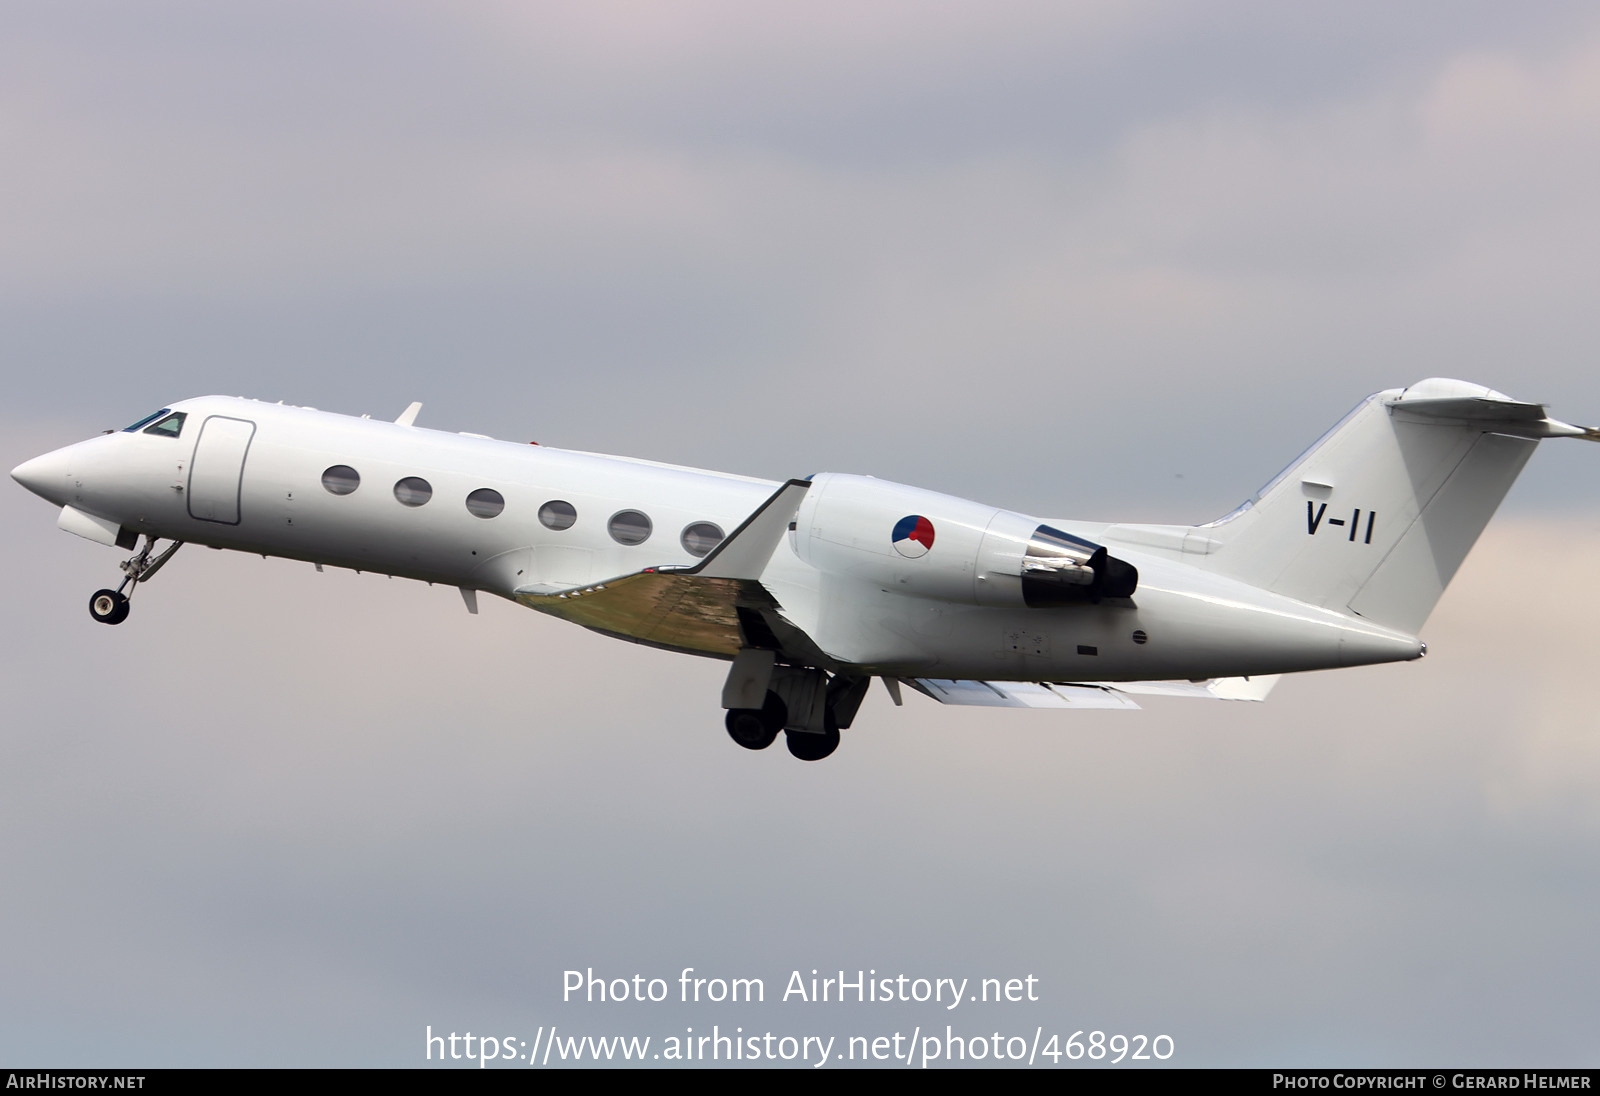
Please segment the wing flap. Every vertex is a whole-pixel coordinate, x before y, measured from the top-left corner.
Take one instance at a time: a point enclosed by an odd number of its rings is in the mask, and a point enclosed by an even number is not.
[[[1249,677],[1218,678],[1201,681],[1156,681],[1095,683],[1115,690],[1132,694],[1249,701],[1264,701],[1282,675],[1256,675]]]
[[[905,682],[925,695],[945,704],[975,706],[1029,708],[1136,709],[1140,707],[1129,694],[1254,701],[1264,700],[1281,675],[1188,681],[1046,683],[916,678]]]
[[[1102,686],[1081,684],[1012,682],[918,678],[905,681],[919,691],[944,704],[994,707],[1034,708],[1137,709],[1139,705],[1127,697]]]

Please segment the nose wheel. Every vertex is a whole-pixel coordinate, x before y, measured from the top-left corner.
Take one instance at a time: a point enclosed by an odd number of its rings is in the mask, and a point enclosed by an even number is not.
[[[122,623],[129,616],[131,590],[139,583],[151,578],[184,543],[175,541],[158,555],[150,557],[158,538],[147,535],[144,547],[134,556],[119,565],[126,576],[115,590],[101,589],[90,598],[89,610],[93,619],[101,623],[113,625]]]
[[[91,598],[89,608],[92,617],[99,622],[112,625],[119,624],[126,619],[129,613],[129,598],[119,591],[103,589],[96,592]]]

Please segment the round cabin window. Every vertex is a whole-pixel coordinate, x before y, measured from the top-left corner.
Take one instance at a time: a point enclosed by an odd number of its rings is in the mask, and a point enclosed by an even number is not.
[[[360,477],[356,470],[346,465],[335,465],[325,470],[321,478],[322,485],[330,493],[341,496],[353,493],[360,486]]]
[[[466,508],[474,516],[486,519],[498,516],[505,507],[505,499],[496,489],[482,488],[473,491],[466,497]]]
[[[577,517],[576,509],[568,502],[561,500],[552,500],[541,506],[538,515],[540,521],[545,527],[555,531],[565,530],[573,526]]]
[[[431,485],[424,479],[417,477],[406,477],[397,482],[394,488],[394,494],[398,501],[407,506],[414,507],[420,507],[430,500],[432,492]]]
[[[608,530],[612,538],[620,544],[631,546],[640,544],[647,540],[651,534],[653,527],[648,515],[636,510],[623,510],[612,516],[608,524]]]
[[[680,539],[683,548],[690,554],[696,557],[704,557],[723,540],[724,534],[719,526],[710,522],[696,522],[685,528]]]

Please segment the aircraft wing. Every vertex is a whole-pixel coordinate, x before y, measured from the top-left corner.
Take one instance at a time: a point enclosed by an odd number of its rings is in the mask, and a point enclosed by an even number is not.
[[[518,587],[513,594],[519,603],[609,635],[670,649],[731,657],[744,647],[761,647],[814,661],[823,657],[806,634],[782,617],[779,604],[758,580],[785,533],[810,482],[790,479],[708,555],[696,565],[652,567],[596,583],[562,587],[543,583]]]
[[[1181,681],[1061,683],[1001,682],[920,678],[906,679],[906,683],[926,695],[944,704],[1006,707],[1104,709],[1135,709],[1141,706],[1126,694],[1160,695],[1255,701],[1264,700],[1280,675],[1247,678],[1221,678],[1198,682]]]
[[[994,682],[987,681],[918,678],[904,680],[918,691],[944,704],[979,706],[1040,708],[1139,708],[1137,703],[1107,688],[1095,685],[1058,683]]]
[[[1276,674],[1245,677],[1216,678],[1202,681],[1156,681],[1099,683],[1106,687],[1129,693],[1259,702],[1265,700],[1282,675]]]

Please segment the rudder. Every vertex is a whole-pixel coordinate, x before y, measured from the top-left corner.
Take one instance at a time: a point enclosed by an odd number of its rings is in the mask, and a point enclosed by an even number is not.
[[[1571,436],[1600,440],[1596,432],[1548,419],[1542,406],[1518,402],[1488,388],[1455,380],[1433,379],[1372,395],[1241,509],[1202,529],[1215,546],[1202,565],[1278,593],[1414,634],[1420,628],[1542,437]]]

